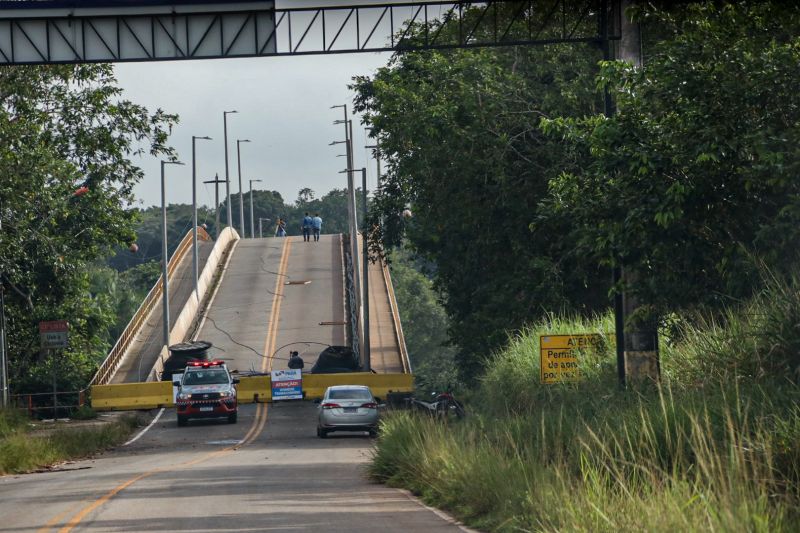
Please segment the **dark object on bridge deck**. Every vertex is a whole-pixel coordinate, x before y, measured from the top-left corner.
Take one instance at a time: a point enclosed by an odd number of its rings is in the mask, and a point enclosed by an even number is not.
[[[359,372],[361,369],[359,362],[351,348],[346,346],[330,346],[322,351],[311,370],[311,374],[340,373]]]
[[[164,364],[164,369],[161,376],[161,381],[171,381],[173,373],[182,372],[189,361],[196,360],[208,361],[208,351],[212,346],[211,342],[199,340],[196,341],[180,343],[169,346],[170,356]]]

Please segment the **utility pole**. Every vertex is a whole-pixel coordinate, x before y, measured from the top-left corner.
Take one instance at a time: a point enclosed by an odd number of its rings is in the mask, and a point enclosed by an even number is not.
[[[207,180],[202,183],[207,184],[215,184],[215,197],[216,201],[215,210],[215,240],[218,240],[220,231],[220,219],[219,198],[219,183],[225,183],[225,181],[219,179],[218,172],[215,176],[215,179],[211,180]]]
[[[630,320],[641,315],[642,303],[631,289],[639,280],[637,272],[625,268],[619,261],[613,272],[613,282],[617,289],[614,300],[618,377],[621,385],[648,380],[658,381],[660,374],[657,327],[655,317],[647,316],[642,319]],[[641,32],[639,24],[630,19],[628,13],[636,4],[636,0],[622,0],[619,4],[621,10],[620,23],[619,59],[628,62],[635,68],[642,68]],[[601,19],[604,49],[604,59],[609,60],[613,58],[608,37],[610,19],[608,15],[608,1],[604,0]],[[610,96],[606,90],[605,97],[605,114],[612,117],[615,112],[615,108]]]
[[[225,172],[226,192],[226,202],[227,224],[229,227],[233,227],[232,220],[230,186],[229,168],[228,159],[228,149],[227,126],[227,114],[239,113],[237,110],[223,111],[224,127],[224,145]]]
[[[5,408],[9,407],[10,396],[8,370],[7,355],[6,329],[5,314],[4,287],[0,278],[0,371],[3,375],[0,375],[0,386],[2,386],[2,407]]]
[[[362,239],[363,249],[362,251],[363,269],[363,340],[364,346],[363,351],[364,369],[367,373],[371,371],[370,329],[369,283],[369,273],[368,269],[369,265],[368,242],[368,223],[367,216],[368,212],[367,199],[367,173],[366,168],[362,168],[362,219],[363,223],[362,232]]]
[[[353,159],[353,152],[352,121],[348,119],[347,105],[336,105],[331,108],[343,107],[343,120],[334,122],[334,124],[345,124],[345,139],[347,166],[346,170],[348,189],[348,214],[350,238],[350,251],[353,267],[353,277],[356,306],[355,313],[359,331],[359,340],[363,340],[362,303],[362,298],[360,278],[360,267],[358,259],[358,246],[357,242],[358,232],[356,205],[356,195],[353,174],[354,170]],[[330,144],[338,144],[337,141]],[[359,354],[361,350],[359,345]]]
[[[241,164],[240,147],[241,143],[247,143],[252,142],[248,139],[241,140],[237,140],[237,152],[238,172],[239,190],[240,196],[239,200],[240,214],[240,228],[242,233],[241,236],[243,239],[246,238],[246,232],[244,222],[244,216],[243,193],[242,181]]]
[[[253,191],[252,184],[255,182],[261,182],[261,179],[254,179],[256,180],[251,179],[249,182],[250,188],[249,186],[250,200],[250,218],[251,234],[251,238],[255,238],[254,223],[253,198]]]

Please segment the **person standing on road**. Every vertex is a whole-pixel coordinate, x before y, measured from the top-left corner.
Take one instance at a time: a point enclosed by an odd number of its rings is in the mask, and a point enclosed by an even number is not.
[[[279,218],[277,223],[276,230],[276,236],[279,237],[285,237],[286,235],[286,226],[285,222],[283,218]]]
[[[312,220],[313,236],[314,234],[314,242],[319,241],[322,223],[322,219],[320,218],[319,213],[315,213],[315,215]]]
[[[311,234],[313,225],[313,221],[312,217],[310,217],[308,212],[306,212],[302,224],[302,230],[303,234],[304,242],[309,242],[311,238]]]

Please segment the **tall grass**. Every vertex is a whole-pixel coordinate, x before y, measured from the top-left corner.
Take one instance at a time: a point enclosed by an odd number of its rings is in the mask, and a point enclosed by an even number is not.
[[[400,412],[386,418],[371,468],[374,478],[411,489],[430,503],[448,509],[472,525],[494,531],[800,531],[800,391],[792,375],[797,355],[793,350],[800,337],[800,294],[791,286],[772,285],[750,303],[715,320],[682,321],[662,347],[663,382],[659,387],[623,391],[616,385],[613,342],[606,342],[595,352],[581,355],[582,382],[549,387],[539,383],[539,335],[558,333],[608,333],[614,329],[610,315],[587,320],[552,317],[513,339],[491,364],[478,389],[470,392],[469,418],[463,423],[445,425]]]
[[[62,461],[79,458],[91,455],[124,442],[138,425],[136,416],[125,416],[116,421],[91,427],[64,428],[60,430],[43,432],[30,431],[27,418],[12,410],[4,411],[0,410],[0,475],[27,472],[55,464]]]

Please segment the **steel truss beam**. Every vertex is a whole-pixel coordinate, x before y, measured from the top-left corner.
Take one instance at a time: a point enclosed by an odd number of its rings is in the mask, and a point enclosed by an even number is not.
[[[614,30],[617,15],[614,0],[496,0],[480,2],[454,1],[427,1],[350,5],[344,0],[342,5],[308,8],[275,9],[273,1],[209,2],[205,0],[116,2],[90,1],[92,8],[64,8],[78,2],[0,2],[0,64],[36,64],[145,61],[399,51],[583,42],[596,43],[620,38]],[[54,5],[50,10],[40,7]]]

